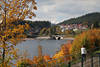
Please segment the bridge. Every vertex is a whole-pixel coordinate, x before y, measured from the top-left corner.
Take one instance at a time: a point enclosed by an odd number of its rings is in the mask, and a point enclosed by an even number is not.
[[[50,38],[56,40],[60,40],[64,39],[64,36],[62,35],[51,35]]]

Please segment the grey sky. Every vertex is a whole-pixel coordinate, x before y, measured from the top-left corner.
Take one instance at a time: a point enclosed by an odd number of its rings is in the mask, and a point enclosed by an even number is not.
[[[100,5],[99,7],[100,1],[100,0],[36,0],[38,9],[39,10],[35,11],[35,12],[37,16],[38,17],[36,17],[31,20],[49,20],[53,22],[53,23],[57,23],[63,21],[64,20],[68,20],[66,19],[77,17],[88,13],[95,12],[99,12],[100,10]]]

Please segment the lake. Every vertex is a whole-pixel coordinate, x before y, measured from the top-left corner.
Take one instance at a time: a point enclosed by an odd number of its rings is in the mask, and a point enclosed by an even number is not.
[[[30,40],[24,41],[16,46],[16,47],[20,49],[19,50],[18,54],[23,55],[25,54],[28,58],[33,58],[33,56],[38,56],[38,45],[41,45],[42,47],[43,55],[47,54],[48,55],[53,56],[56,52],[57,51],[59,50],[61,45],[68,42],[67,41],[66,39],[64,40]]]

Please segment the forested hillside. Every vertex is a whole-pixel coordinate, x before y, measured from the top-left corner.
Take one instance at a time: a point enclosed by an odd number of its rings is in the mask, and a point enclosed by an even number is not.
[[[70,20],[66,20],[58,24],[81,24],[79,23],[83,24],[86,24],[91,25],[91,24],[96,22],[100,22],[100,12],[97,12],[93,13],[89,13],[85,15],[79,17],[68,19]]]
[[[30,30],[29,31],[25,31],[25,35],[26,33],[28,37],[34,37],[38,36],[41,30],[45,28],[47,29],[51,27],[51,22],[49,21],[20,21],[22,20],[18,21],[18,22],[14,24],[17,25],[19,24],[24,25],[25,23],[29,24],[30,28]],[[20,24],[20,22],[21,22],[21,23]]]

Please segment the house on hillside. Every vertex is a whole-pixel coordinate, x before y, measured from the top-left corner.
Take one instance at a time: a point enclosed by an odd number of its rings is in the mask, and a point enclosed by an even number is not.
[[[88,28],[88,25],[76,24],[64,24],[60,25],[60,27],[63,33],[65,30],[74,30],[72,31],[80,30],[84,30]]]

